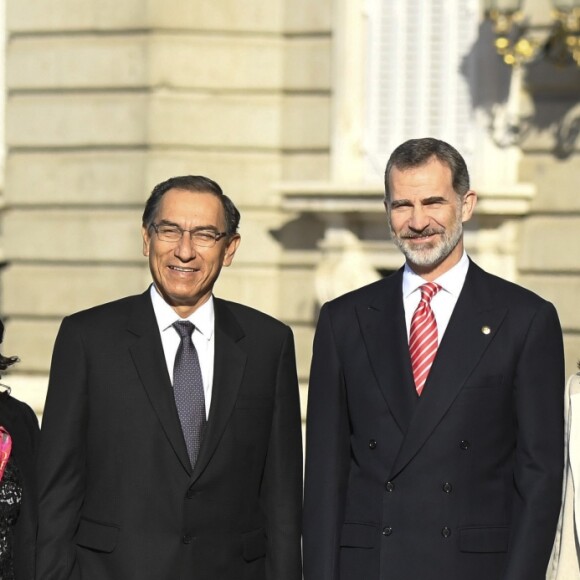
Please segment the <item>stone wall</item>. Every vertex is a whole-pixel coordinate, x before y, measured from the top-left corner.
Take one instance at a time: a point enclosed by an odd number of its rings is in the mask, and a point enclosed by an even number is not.
[[[577,302],[580,292],[580,144],[578,137],[580,124],[580,68],[559,68],[543,63],[528,71],[527,87],[534,106],[526,136],[522,143],[523,158],[520,167],[521,179],[535,184],[536,192],[530,214],[524,224],[519,242],[519,281],[554,302],[558,310],[564,332],[567,376],[577,371],[576,363],[580,360],[580,309]]]
[[[11,379],[21,396],[41,410],[53,343],[61,318],[71,312],[125,295],[143,291],[150,281],[145,259],[141,255],[140,217],[144,201],[154,184],[174,174],[203,174],[217,180],[242,210],[242,245],[233,267],[223,272],[216,294],[253,305],[296,325],[302,379],[306,378],[311,333],[302,331],[300,305],[293,300],[297,268],[282,269],[283,235],[275,234],[293,217],[281,211],[278,185],[287,178],[325,178],[328,167],[330,2],[237,0],[207,2],[147,0],[45,0],[7,0],[7,90],[6,141],[7,153],[1,245],[6,266],[1,273],[1,315],[7,320],[6,352],[18,353],[22,360]]]
[[[140,217],[144,201],[154,184],[170,176],[187,173],[204,174],[217,180],[242,209],[242,244],[232,268],[224,270],[215,292],[220,296],[253,305],[286,321],[294,329],[304,403],[313,329],[320,301],[399,266],[402,258],[388,242],[386,220],[381,205],[381,184],[365,182],[360,129],[365,117],[364,76],[366,15],[362,0],[252,0],[176,1],[146,0],[7,0],[7,55],[6,168],[0,236],[0,254],[5,265],[0,272],[0,314],[8,323],[4,352],[20,354],[22,361],[7,381],[41,413],[53,341],[63,315],[147,288],[150,278],[141,250]],[[580,356],[580,313],[575,301],[580,289],[580,213],[578,140],[580,69],[541,63],[528,66],[524,78],[526,102],[519,145],[495,150],[490,134],[478,139],[487,167],[478,172],[483,185],[477,217],[465,237],[469,252],[484,266],[534,289],[557,305],[564,326],[568,375]],[[509,73],[489,79],[499,68],[487,60],[485,85],[509,85]],[[499,183],[493,175],[513,175],[513,182]],[[482,136],[487,130],[482,111],[474,111],[481,120]]]

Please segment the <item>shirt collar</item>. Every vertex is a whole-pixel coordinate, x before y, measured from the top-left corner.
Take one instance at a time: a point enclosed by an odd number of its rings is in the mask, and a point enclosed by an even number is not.
[[[193,323],[195,327],[207,340],[211,340],[214,330],[215,313],[214,306],[213,295],[203,304],[188,317],[184,319],[178,316],[171,306],[165,301],[156,288],[153,283],[150,288],[150,294],[156,318],[160,332],[164,332],[173,325],[173,323],[179,320],[187,320]]]
[[[442,287],[442,289],[456,297],[459,296],[465,280],[469,266],[469,260],[464,249],[461,259],[451,268],[434,281]],[[403,297],[407,298],[421,286],[426,282],[423,278],[416,273],[405,263],[403,275]]]

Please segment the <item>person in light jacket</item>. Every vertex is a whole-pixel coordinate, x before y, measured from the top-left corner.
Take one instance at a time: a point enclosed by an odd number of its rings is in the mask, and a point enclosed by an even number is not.
[[[580,492],[576,494],[576,488],[580,487],[580,371],[570,377],[566,385],[565,400],[565,413],[566,461],[564,474],[563,501],[551,559],[547,572],[546,580],[580,580],[580,562],[578,541],[577,536],[579,528],[580,510]]]

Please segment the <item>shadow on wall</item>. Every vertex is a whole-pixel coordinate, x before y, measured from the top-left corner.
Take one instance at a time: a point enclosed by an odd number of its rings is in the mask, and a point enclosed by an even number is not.
[[[283,246],[284,250],[316,250],[320,241],[324,236],[325,228],[325,224],[311,215],[303,214],[284,224],[281,228],[269,231],[270,235],[279,243]]]
[[[476,71],[476,82],[469,82],[471,100],[473,109],[483,110],[488,116],[490,133],[498,146],[504,147],[516,144],[525,147],[528,140],[536,140],[540,134],[543,142],[548,141],[552,154],[559,159],[565,159],[572,154],[580,139],[580,69],[570,57],[564,66],[549,60],[550,46],[546,45],[535,60],[524,66],[522,80],[523,92],[514,80],[516,74],[511,67],[505,65],[495,51],[494,44],[495,37],[491,22],[485,21],[480,24],[477,39],[461,64],[461,74],[468,79],[471,69]]]

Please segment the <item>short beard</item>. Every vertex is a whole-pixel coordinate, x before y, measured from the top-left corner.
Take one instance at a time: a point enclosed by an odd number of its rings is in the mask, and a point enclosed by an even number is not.
[[[463,230],[460,212],[456,223],[452,229],[448,231],[434,228],[426,230],[419,235],[409,231],[405,232],[400,236],[397,236],[391,226],[390,229],[392,238],[395,244],[404,255],[409,263],[421,267],[435,267],[445,259],[455,248],[459,242],[463,234]],[[432,234],[441,234],[441,239],[435,242],[427,241],[418,248],[416,244],[412,247],[406,240]]]

